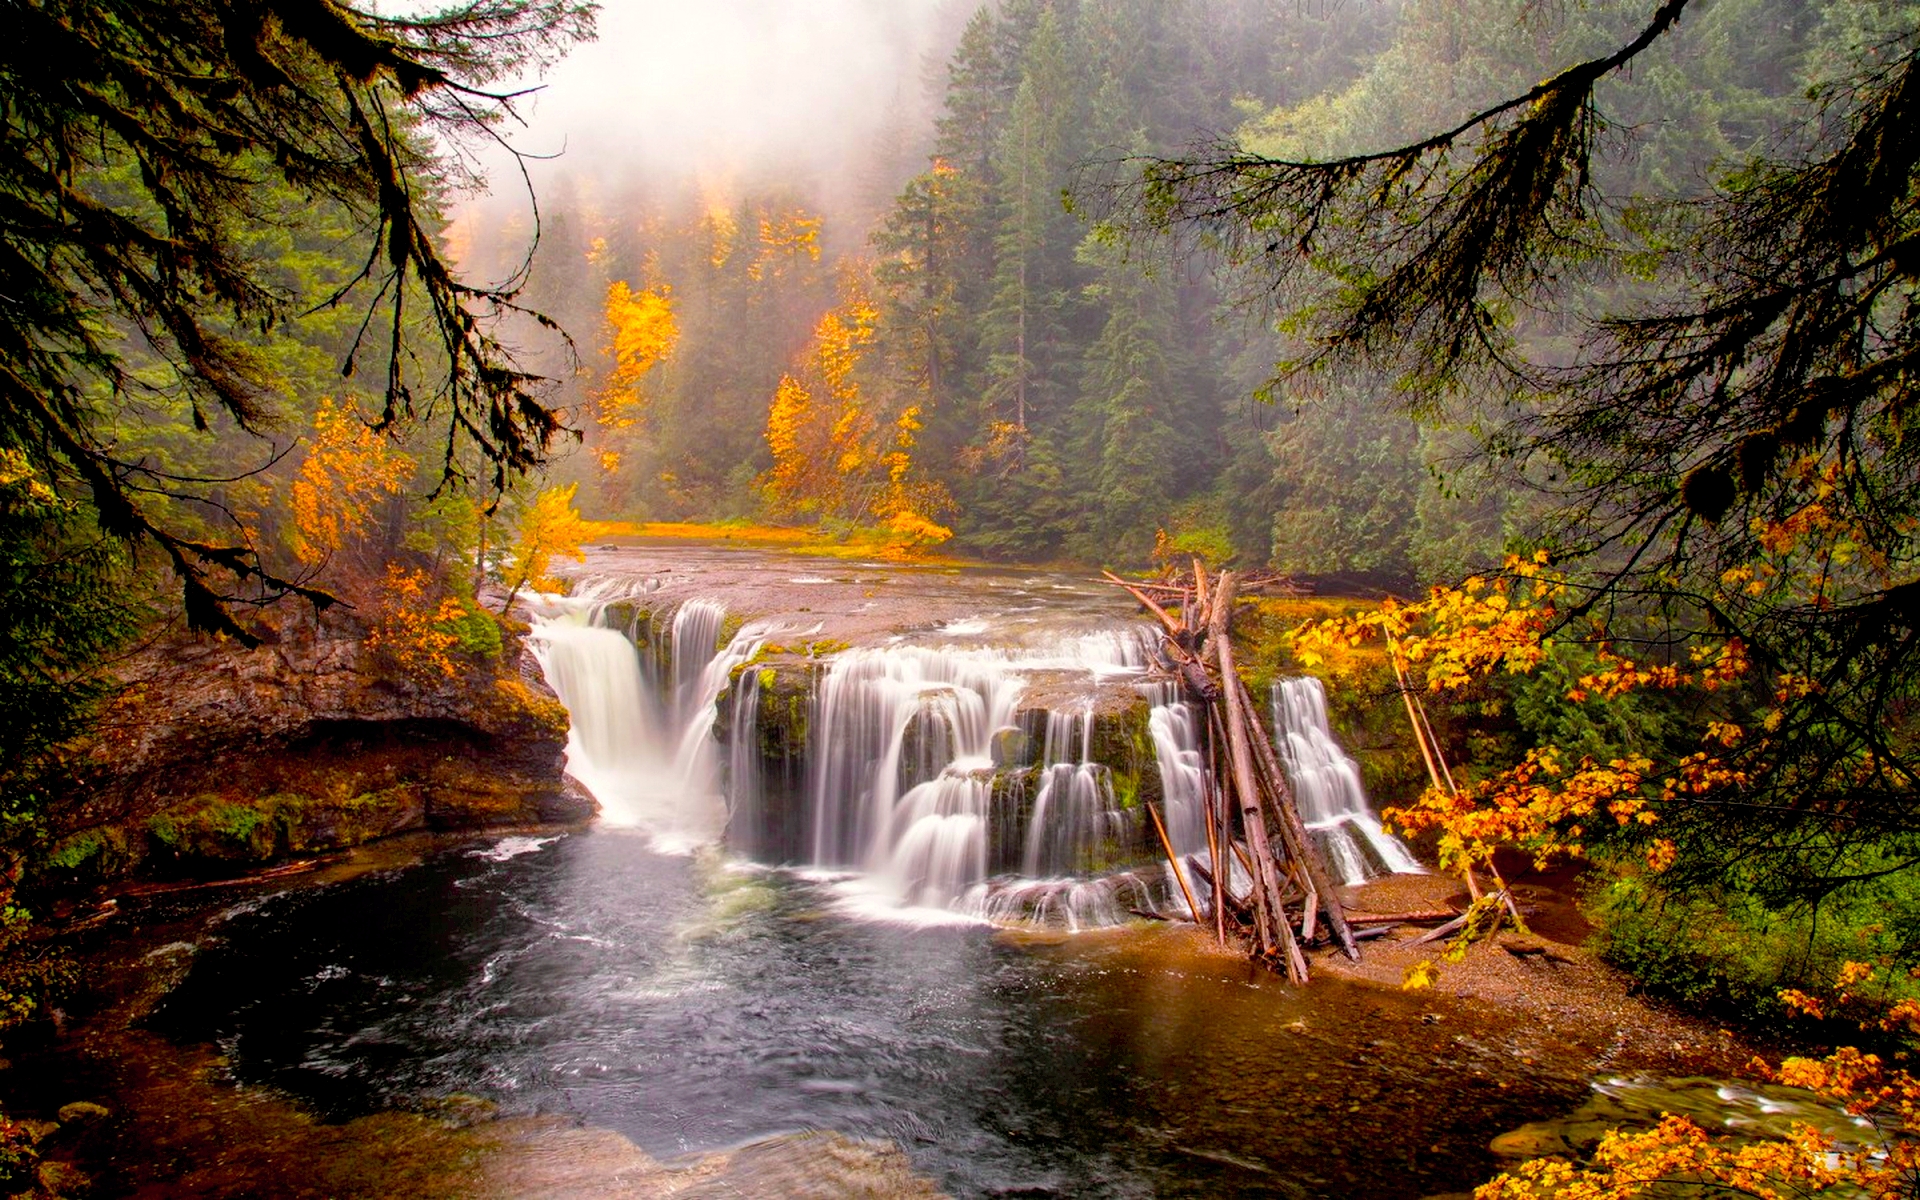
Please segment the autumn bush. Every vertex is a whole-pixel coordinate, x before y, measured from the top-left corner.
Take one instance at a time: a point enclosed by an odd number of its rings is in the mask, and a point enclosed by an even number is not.
[[[1588,909],[1601,923],[1596,947],[1655,991],[1747,1018],[1824,1020],[1807,1037],[1848,1026],[1852,1042],[1825,1055],[1752,1066],[1761,1078],[1812,1091],[1859,1118],[1860,1138],[1842,1146],[1803,1126],[1786,1139],[1737,1140],[1671,1115],[1651,1130],[1615,1130],[1585,1162],[1533,1161],[1479,1188],[1479,1200],[1745,1195],[1769,1200],[1808,1195],[1899,1197],[1920,1194],[1920,1083],[1906,1070],[1920,1027],[1920,892],[1908,838],[1899,830],[1816,813],[1784,827],[1759,818],[1754,779],[1795,763],[1806,736],[1800,713],[1819,685],[1776,664],[1754,664],[1740,639],[1707,631],[1684,637],[1630,639],[1585,618],[1576,593],[1542,555],[1509,560],[1502,574],[1435,590],[1423,601],[1306,624],[1293,637],[1294,653],[1308,666],[1351,673],[1362,645],[1383,643],[1410,689],[1438,696],[1473,696],[1509,727],[1489,758],[1460,766],[1454,779],[1382,814],[1402,831],[1433,835],[1443,867],[1495,872],[1495,851],[1520,851],[1542,864],[1571,857],[1593,861]],[[1491,897],[1476,904],[1450,959],[1508,919]],[[1408,971],[1408,987],[1429,984],[1439,965],[1426,961]],[[1813,877],[1780,879],[1781,869],[1797,860]]]
[[[465,666],[498,657],[503,647],[498,621],[490,614],[448,592],[444,584],[425,570],[390,562],[364,645],[377,660],[402,675],[422,681],[456,677]]]

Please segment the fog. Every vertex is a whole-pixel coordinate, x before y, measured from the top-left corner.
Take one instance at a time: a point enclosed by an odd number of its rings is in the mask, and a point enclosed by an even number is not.
[[[851,163],[870,158],[871,147],[919,140],[931,122],[934,101],[927,83],[931,63],[941,63],[972,7],[963,0],[608,0],[600,12],[598,41],[577,46],[542,78],[525,82],[541,89],[520,103],[524,125],[502,131],[527,162],[536,194],[547,194],[561,178],[592,191],[600,187],[773,178],[833,187]],[[463,202],[466,217],[479,207],[498,220],[503,207],[526,205],[525,189],[511,160],[495,153],[482,161],[491,192]]]

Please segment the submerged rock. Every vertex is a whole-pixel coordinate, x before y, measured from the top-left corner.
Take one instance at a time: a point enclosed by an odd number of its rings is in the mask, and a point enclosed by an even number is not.
[[[65,1125],[90,1123],[105,1119],[111,1115],[110,1110],[104,1106],[90,1101],[75,1101],[60,1107],[57,1115],[59,1122]]]

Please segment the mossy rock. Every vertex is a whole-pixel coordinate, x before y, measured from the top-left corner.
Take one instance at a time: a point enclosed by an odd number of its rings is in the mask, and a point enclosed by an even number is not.
[[[433,767],[424,783],[424,821],[434,829],[468,829],[539,822],[548,819],[549,805],[556,791],[551,787],[530,784],[486,770],[467,760],[449,757]]]
[[[1017,727],[1010,727],[999,731],[993,735],[991,746],[991,758],[996,768],[1011,768],[1029,765],[1033,740],[1025,730]]]
[[[310,798],[290,793],[268,798],[283,829],[285,850],[296,855],[349,847],[424,826],[426,806],[418,784],[401,783],[376,791],[341,797]]]
[[[47,852],[40,864],[42,873],[50,880],[63,885],[84,885],[102,882],[125,873],[141,861],[144,850],[143,840],[129,837],[126,830],[115,826],[102,826],[79,831],[55,843]]]
[[[571,719],[565,707],[558,699],[538,693],[517,678],[504,677],[494,680],[494,695],[502,715],[512,722],[525,721],[532,723],[548,734],[564,739],[571,726]]]
[[[808,669],[789,666],[763,667],[759,681],[756,727],[761,757],[768,762],[802,761],[807,755],[812,709],[811,673]]]
[[[646,650],[654,641],[655,615],[653,611],[633,600],[620,600],[609,603],[602,611],[602,621],[608,627],[625,633],[636,646]]]
[[[147,831],[153,855],[186,865],[207,864],[258,864],[271,861],[280,854],[280,828],[272,797],[263,798],[257,805],[214,794],[203,794],[164,809],[148,818]]]
[[[242,799],[207,793],[169,807],[147,819],[147,840],[154,857],[189,868],[261,865],[289,855],[314,854],[352,846],[421,827],[426,823],[426,804],[419,784],[402,782],[374,792],[353,793],[342,778],[315,796],[290,791]]]
[[[1157,755],[1150,730],[1151,704],[1143,697],[1137,697],[1130,704],[1105,708],[1095,714],[1091,743],[1092,760],[1108,768],[1112,775],[1114,792],[1120,807],[1131,809],[1143,802],[1158,804],[1163,797]]]

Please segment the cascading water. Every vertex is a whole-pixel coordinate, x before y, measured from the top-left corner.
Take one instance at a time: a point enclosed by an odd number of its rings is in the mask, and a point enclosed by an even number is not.
[[[1178,864],[1166,863],[1162,868],[1170,895],[1198,894],[1202,887],[1186,868],[1187,855],[1198,854],[1211,861],[1206,836],[1205,769],[1194,725],[1194,710],[1182,701],[1179,683],[1163,681],[1140,685],[1150,702],[1149,733],[1154,743],[1163,796],[1163,821]]]
[[[1324,689],[1317,677],[1276,680],[1271,693],[1277,744],[1304,824],[1322,847],[1330,868],[1346,883],[1356,883],[1385,874],[1419,872],[1422,868],[1399,840],[1386,833],[1368,803],[1358,766],[1333,739],[1328,722]]]
[[[1058,639],[1046,651],[901,645],[850,651],[834,660],[816,697],[808,794],[813,866],[865,871],[865,892],[883,905],[942,910],[988,919],[1035,918],[1073,926],[1118,921],[1128,907],[1151,903],[1144,889],[1121,875],[1090,881],[1088,872],[1125,864],[1138,837],[1138,816],[1117,804],[1107,768],[1093,762],[1093,700],[1037,712],[1040,759],[1029,759],[1017,712],[1029,674],[1070,671],[1092,683],[1145,670],[1145,644],[1134,629],[1091,632]]]
[[[1048,636],[1031,647],[896,643],[844,651],[812,671],[811,716],[774,730],[776,743],[803,729],[805,742],[767,752],[758,725],[764,669],[743,670],[765,643],[765,631],[748,626],[721,648],[726,609],[710,599],[688,599],[674,609],[671,621],[642,617],[628,634],[604,626],[616,597],[594,598],[547,601],[553,615],[536,626],[535,652],[570,713],[569,770],[599,798],[607,824],[640,826],[668,849],[725,841],[738,854],[856,877],[842,882],[871,911],[1085,927],[1122,921],[1130,910],[1174,907],[1189,861],[1209,866],[1202,730],[1175,682],[1137,682],[1158,764],[1160,806],[1179,867],[1166,863],[1140,803],[1116,797],[1112,765],[1097,762],[1096,731],[1116,692],[1103,684],[1140,678],[1152,660],[1148,630],[1130,626]],[[1355,766],[1330,738],[1318,681],[1294,680],[1275,685],[1274,706],[1279,745],[1307,824],[1344,881],[1419,868],[1369,811]],[[978,637],[989,625],[980,620],[941,625],[943,637]],[[1226,872],[1236,892],[1248,885],[1235,859]],[[718,718],[729,731],[724,748],[712,735]],[[1034,679],[1044,677],[1042,703],[1028,695]]]
[[[728,824],[718,747],[711,734],[717,700],[733,668],[756,654],[763,637],[755,626],[744,627],[723,650],[718,647],[725,607],[707,600],[689,600],[678,609],[663,648],[671,665],[672,686],[665,696],[655,696],[645,682],[653,676],[626,633],[603,626],[608,602],[590,597],[575,603],[549,600],[550,616],[536,621],[531,645],[547,679],[571,715],[566,769],[599,800],[604,824],[644,828],[663,849],[684,850],[718,841]]]
[[[1107,835],[1115,807],[1109,771],[1092,759],[1093,710],[1091,704],[1081,711],[1047,711],[1040,770],[1041,777],[1022,854],[1022,874],[1035,878],[1067,874],[1085,867]]]

